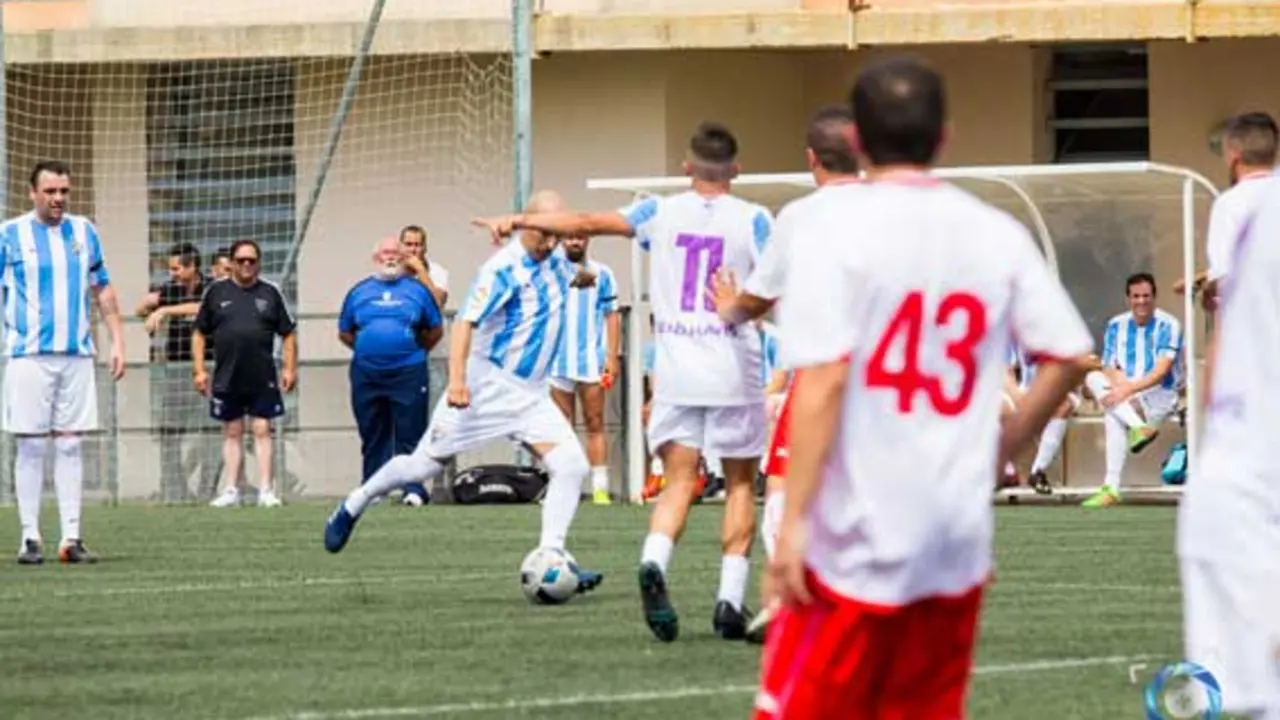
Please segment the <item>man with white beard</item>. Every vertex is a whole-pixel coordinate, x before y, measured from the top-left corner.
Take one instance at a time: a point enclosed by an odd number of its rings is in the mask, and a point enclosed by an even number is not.
[[[339,320],[339,340],[354,351],[349,371],[352,409],[361,439],[362,482],[366,481],[384,464],[397,454],[411,453],[426,431],[428,403],[428,372],[427,355],[443,336],[442,315],[430,291],[405,270],[404,254],[396,238],[385,238],[373,249],[374,273],[353,286],[344,300]],[[405,486],[401,502],[410,506],[423,506],[430,497],[422,482]]]

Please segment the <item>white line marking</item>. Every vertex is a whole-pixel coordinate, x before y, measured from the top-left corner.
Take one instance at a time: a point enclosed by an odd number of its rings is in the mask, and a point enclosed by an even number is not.
[[[515,712],[540,709],[576,707],[591,705],[613,705],[754,693],[758,688],[754,685],[725,685],[721,686],[692,687],[618,694],[589,694],[494,701],[483,701],[417,706],[354,709],[330,711],[300,711],[279,715],[251,717],[244,720],[363,720],[373,718],[418,717],[489,712]],[[980,666],[973,671],[976,676],[999,675],[1117,665],[1148,659],[1153,656],[1143,654],[1135,656],[1116,656],[1055,660],[1048,660]]]
[[[223,582],[206,582],[166,584],[164,579],[158,579],[155,584],[134,586],[61,588],[54,590],[47,590],[39,586],[28,586],[19,592],[0,592],[0,601],[51,597],[62,598],[167,595],[234,592],[240,590],[270,590],[300,587],[336,587],[365,584],[376,585],[399,583],[437,582],[441,583],[512,579],[516,574],[514,570],[510,572],[495,571],[472,573],[375,574],[332,577],[306,577],[259,581]],[[1175,585],[1078,584],[1024,581],[1013,579],[996,580],[998,591],[1008,587],[1052,591],[1056,590],[1092,592],[1180,592],[1181,588]]]
[[[1136,686],[1139,682],[1137,675],[1138,672],[1144,670],[1149,666],[1145,663],[1137,663],[1139,664],[1134,664],[1129,667],[1128,671],[1130,683]]]

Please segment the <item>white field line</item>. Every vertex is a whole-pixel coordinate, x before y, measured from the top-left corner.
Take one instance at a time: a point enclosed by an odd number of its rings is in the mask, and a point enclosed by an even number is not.
[[[241,590],[271,590],[291,588],[356,586],[362,585],[405,584],[436,582],[440,583],[513,580],[516,575],[515,571],[507,572],[490,571],[474,573],[436,573],[352,575],[333,577],[299,577],[250,581],[204,582],[165,584],[161,581],[151,584],[134,586],[100,587],[89,585],[71,588],[63,587],[47,591],[37,585],[30,585],[15,593],[12,587],[6,592],[0,592],[0,601],[39,598],[73,598],[127,596],[153,596],[233,592]],[[1049,591],[1114,592],[1180,592],[1180,587],[1175,585],[1060,583],[1025,581],[1014,579],[1001,579],[998,575],[994,587],[1007,587]]]
[[[754,693],[756,685],[722,685],[615,694],[592,694],[429,705],[320,711],[300,711],[286,714],[254,717],[244,720],[361,720],[379,718],[425,717],[490,712],[518,712],[530,710],[601,705],[605,706]],[[1127,665],[1154,657],[1145,654],[1130,656],[1112,656],[1013,663],[980,666],[974,669],[974,676],[1004,675],[1116,665]]]

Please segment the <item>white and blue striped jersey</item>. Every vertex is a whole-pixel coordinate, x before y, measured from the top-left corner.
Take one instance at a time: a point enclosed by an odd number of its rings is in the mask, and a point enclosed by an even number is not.
[[[463,306],[461,319],[476,326],[469,360],[488,363],[523,381],[541,383],[547,378],[558,353],[565,326],[565,302],[577,269],[559,250],[540,262],[532,258],[516,237],[483,264]]]
[[[47,226],[31,212],[0,224],[0,266],[3,270],[2,286],[4,299],[5,335],[4,353],[8,357],[47,355],[93,356],[95,352],[92,334],[90,303],[91,288],[108,286],[109,280],[99,235],[93,224],[84,217],[67,214],[58,226]]]
[[[763,393],[761,344],[755,329],[748,325],[730,327],[719,318],[708,286],[712,276],[724,267],[741,280],[751,276],[772,233],[773,217],[763,206],[726,194],[704,196],[692,190],[669,196],[644,198],[620,211],[642,248],[650,251],[649,286],[656,349],[655,370],[655,399],[667,404],[689,407],[739,406],[759,402]]]
[[[607,265],[593,260],[588,260],[585,267],[598,278],[593,286],[569,289],[565,304],[565,325],[558,354],[552,373],[553,377],[581,382],[594,383],[600,380],[606,362],[606,317],[618,310],[617,283],[613,272]]]
[[[1129,379],[1139,378],[1153,371],[1159,358],[1167,357],[1174,359],[1174,366],[1157,387],[1167,390],[1176,389],[1180,373],[1180,362],[1183,339],[1180,323],[1172,314],[1156,308],[1151,319],[1143,326],[1138,325],[1130,311],[1116,316],[1109,321],[1105,330],[1101,362],[1103,366],[1118,369]]]

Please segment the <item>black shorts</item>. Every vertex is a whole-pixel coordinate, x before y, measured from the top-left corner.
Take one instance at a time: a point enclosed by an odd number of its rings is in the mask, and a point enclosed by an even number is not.
[[[254,393],[215,392],[212,397],[210,407],[210,414],[213,418],[222,422],[229,422],[241,419],[247,415],[254,418],[273,419],[284,414],[283,399],[278,387],[269,387]]]

